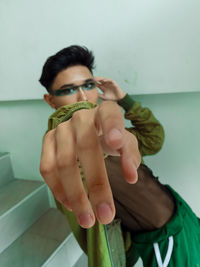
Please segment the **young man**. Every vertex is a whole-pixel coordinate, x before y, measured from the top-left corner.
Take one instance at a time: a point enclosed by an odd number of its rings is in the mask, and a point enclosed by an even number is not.
[[[60,51],[46,61],[40,80],[41,84],[46,88],[49,94],[44,95],[45,101],[56,110],[49,119],[47,132],[44,138],[41,158],[40,171],[44,179],[54,195],[57,206],[67,217],[73,232],[83,250],[87,253],[89,266],[107,267],[112,266],[132,266],[141,256],[145,266],[191,266],[200,262],[197,248],[188,256],[182,257],[181,265],[176,265],[177,249],[173,249],[181,243],[186,252],[186,243],[184,239],[188,228],[184,228],[182,221],[183,214],[193,228],[195,233],[199,226],[198,220],[185,203],[172,188],[160,184],[158,179],[154,177],[150,169],[141,162],[141,156],[153,154],[159,151],[163,143],[164,137],[164,130],[148,108],[144,108],[121,89],[114,81],[101,77],[94,77],[92,72],[94,61],[92,53],[82,46],[71,46]],[[120,105],[125,109],[125,118],[131,120],[134,127],[125,130]],[[98,97],[104,100],[101,104],[97,104]],[[98,94],[97,87],[104,93]]]

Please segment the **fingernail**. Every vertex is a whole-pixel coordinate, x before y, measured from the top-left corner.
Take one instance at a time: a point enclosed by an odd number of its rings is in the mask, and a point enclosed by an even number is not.
[[[78,219],[79,221],[79,223],[82,227],[87,228],[91,226],[93,219],[92,221],[92,217],[90,213],[84,213],[86,214],[81,214]]]
[[[113,216],[113,213],[110,206],[106,203],[103,203],[97,206],[97,213],[98,217],[101,222],[101,223],[106,224],[110,223]]]
[[[116,128],[112,129],[109,133],[109,138],[113,140],[114,139],[120,139],[122,137],[122,133],[117,129]]]

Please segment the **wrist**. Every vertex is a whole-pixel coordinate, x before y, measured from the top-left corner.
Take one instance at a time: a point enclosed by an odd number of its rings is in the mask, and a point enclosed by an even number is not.
[[[125,97],[122,99],[116,102],[118,103],[118,104],[124,108],[126,112],[132,108],[132,107],[135,103],[135,102],[131,96],[127,93],[126,93]]]
[[[126,93],[122,91],[122,93],[121,91],[118,95],[118,97],[117,101],[119,101],[123,99],[126,95]]]

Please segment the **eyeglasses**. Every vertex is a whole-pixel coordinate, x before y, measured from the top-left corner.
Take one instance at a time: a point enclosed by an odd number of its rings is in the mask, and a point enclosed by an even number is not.
[[[86,90],[91,90],[95,88],[96,86],[95,82],[92,80],[90,81],[89,81],[83,84],[78,86],[69,87],[65,86],[67,87],[62,89],[56,90],[51,90],[50,93],[51,95],[58,96],[70,95],[75,94],[77,90],[81,89]]]

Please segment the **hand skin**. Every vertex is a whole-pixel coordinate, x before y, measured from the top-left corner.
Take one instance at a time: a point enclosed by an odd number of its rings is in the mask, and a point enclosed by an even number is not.
[[[40,167],[40,172],[56,199],[64,205],[69,210],[73,211],[80,225],[84,228],[89,228],[93,226],[95,222],[95,214],[98,221],[103,224],[108,224],[114,219],[115,213],[114,201],[109,183],[105,166],[103,152],[111,155],[120,156],[124,177],[128,183],[135,183],[137,180],[137,168],[139,167],[141,160],[136,137],[127,131],[124,127],[122,115],[120,107],[114,102],[110,101],[104,101],[94,109],[86,110],[82,110],[75,112],[70,120],[62,123],[46,134],[43,140]],[[77,159],[79,159],[83,170],[88,190],[89,199],[84,189],[78,166]]]
[[[114,80],[103,77],[95,77],[96,86],[104,93],[102,94],[98,94],[98,97],[104,100],[109,100],[116,101],[120,100],[125,97],[126,94],[119,86]]]
[[[42,176],[57,200],[74,213],[80,225],[85,228],[89,228],[93,226],[95,222],[95,216],[100,223],[107,224],[111,222],[115,216],[115,210],[113,198],[106,171],[103,153],[121,157],[121,163],[124,176],[127,182],[134,183],[137,181],[137,169],[141,161],[141,157],[138,148],[136,137],[124,128],[122,111],[115,101],[124,97],[127,94],[112,80],[101,77],[96,77],[95,81],[97,85],[103,93],[99,97],[108,101],[104,101],[94,109],[86,110],[81,110],[74,113],[71,119],[58,125],[56,128],[48,132],[43,139],[40,167],[40,172]],[[69,84],[80,85],[85,80],[93,77],[87,68],[83,66],[72,66],[60,72],[56,77],[52,87],[54,90],[65,84]],[[45,101],[53,108],[59,108],[60,106],[87,100],[93,103],[97,103],[98,95],[97,88],[90,91],[79,90],[76,94],[62,97],[56,97],[46,94],[44,97]],[[89,198],[84,189],[77,160],[79,160],[82,167],[88,191]],[[113,131],[118,128],[119,133]]]

